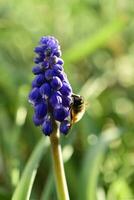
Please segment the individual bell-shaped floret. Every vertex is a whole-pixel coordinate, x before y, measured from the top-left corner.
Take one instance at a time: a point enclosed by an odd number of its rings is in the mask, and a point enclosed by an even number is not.
[[[65,120],[61,122],[60,127],[60,132],[66,135],[70,129],[70,125],[71,126],[69,121],[67,120]]]

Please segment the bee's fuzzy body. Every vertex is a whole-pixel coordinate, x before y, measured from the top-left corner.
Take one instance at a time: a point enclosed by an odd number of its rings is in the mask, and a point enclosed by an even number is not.
[[[72,101],[71,108],[71,124],[73,124],[77,122],[81,119],[85,112],[85,104],[84,99],[83,97],[79,95],[73,94],[72,97],[73,103]]]

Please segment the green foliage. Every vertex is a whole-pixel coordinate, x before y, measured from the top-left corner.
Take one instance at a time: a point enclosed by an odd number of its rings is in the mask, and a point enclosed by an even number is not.
[[[92,37],[86,38],[85,40],[81,41],[74,46],[73,48],[69,49],[64,58],[66,61],[67,62],[77,62],[77,63],[84,58],[93,52],[98,48],[105,45],[105,41],[106,43],[110,37],[116,32],[121,30],[125,24],[125,21],[122,19],[117,19],[102,28],[99,33],[97,33]]]
[[[68,136],[61,139],[65,161],[65,168],[70,195],[71,199],[109,200],[134,199],[134,167],[133,156],[134,142],[133,138],[134,126],[134,107],[133,102],[134,98],[133,94],[134,78],[134,58],[133,54],[134,50],[134,25],[133,21],[134,15],[134,10],[133,1],[124,0],[123,2],[111,0],[109,1],[86,0],[80,1],[76,0],[64,1],[42,1],[24,0],[17,1],[1,0],[0,5],[0,98],[0,199],[3,200],[18,199],[16,200],[35,199],[55,199],[55,186],[53,182],[51,157],[49,148],[47,152],[47,138],[44,137],[40,144],[41,132],[39,128],[35,128],[32,122],[32,117],[33,111],[27,101],[27,96],[30,89],[30,83],[32,79],[31,69],[33,65],[33,49],[42,35],[53,35],[58,38],[61,44],[65,66],[65,70],[71,83],[75,93],[79,93],[85,97],[87,109],[83,118],[78,124],[74,125]]]
[[[44,152],[45,152],[48,145],[47,141],[45,144],[44,139],[43,137],[40,142],[37,145],[31,156],[31,157],[28,162],[23,173],[20,181],[13,195],[12,200],[18,200],[29,199],[31,192],[31,191],[33,184],[37,171],[38,166],[40,162],[40,159],[44,156]]]
[[[112,200],[114,198],[115,200],[117,200],[115,199],[120,200],[124,198],[129,199],[133,199],[133,195],[130,188],[128,184],[124,179],[121,178],[112,183],[108,192],[107,200],[108,198],[108,200]]]

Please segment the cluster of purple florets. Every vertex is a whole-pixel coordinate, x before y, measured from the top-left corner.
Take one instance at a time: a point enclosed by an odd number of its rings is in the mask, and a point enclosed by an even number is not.
[[[34,61],[36,65],[32,70],[35,77],[32,83],[32,89],[29,95],[29,101],[34,107],[34,111],[33,121],[36,126],[42,126],[42,130],[44,134],[49,136],[53,131],[55,121],[59,122],[60,130],[62,134],[67,134],[70,127],[70,106],[72,102],[72,98],[71,97],[72,93],[72,89],[69,83],[66,75],[64,72],[63,66],[64,62],[61,58],[61,52],[60,47],[58,41],[54,37],[48,36],[47,37],[43,36],[40,41],[38,46],[34,50],[37,55]]]

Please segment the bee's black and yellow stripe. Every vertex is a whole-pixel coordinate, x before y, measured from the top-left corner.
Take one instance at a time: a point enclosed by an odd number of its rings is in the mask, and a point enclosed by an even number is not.
[[[72,99],[73,101],[71,107],[71,122],[72,124],[78,122],[82,117],[85,111],[85,105],[84,98],[82,96],[74,94],[72,94]]]

